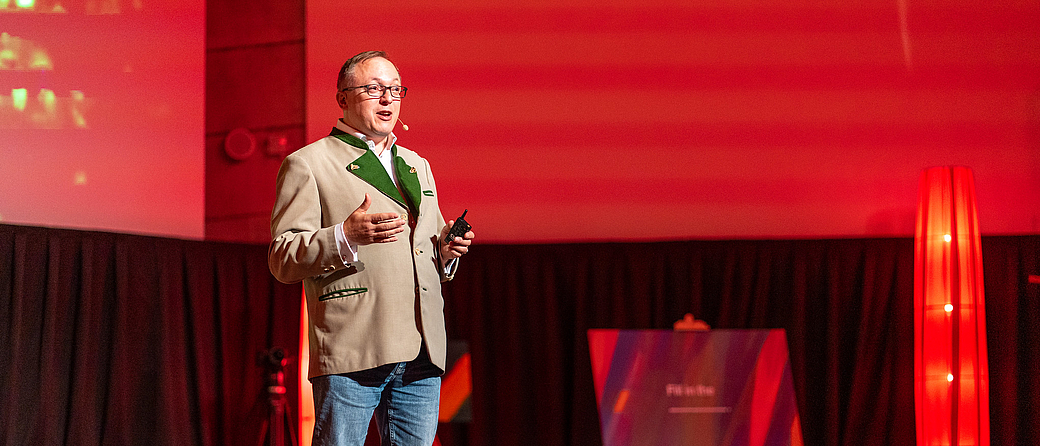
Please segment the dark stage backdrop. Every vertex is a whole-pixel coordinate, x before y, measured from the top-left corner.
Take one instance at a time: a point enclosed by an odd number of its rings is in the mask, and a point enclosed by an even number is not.
[[[885,445],[914,443],[912,338],[913,254],[911,238],[768,241],[705,241],[536,245],[479,245],[467,256],[445,294],[450,337],[468,340],[472,356],[474,421],[464,436],[470,445],[597,445],[601,443],[585,330],[592,328],[667,328],[688,311],[717,328],[786,328],[806,445]],[[295,353],[300,286],[277,284],[266,270],[266,247],[171,240],[146,237],[0,225],[0,342],[10,352],[0,368],[0,436],[2,444],[255,444],[264,397],[256,353],[278,344]],[[990,353],[992,431],[995,444],[1040,444],[1040,395],[1035,376],[1040,376],[1040,286],[1027,284],[1028,274],[1040,274],[1040,236],[984,237],[983,243]]]
[[[769,241],[688,241],[682,242],[475,246],[462,262],[454,282],[445,288],[450,337],[468,339],[472,358],[474,421],[470,429],[470,445],[601,445],[586,333],[587,328],[663,329],[689,312],[718,328],[785,328],[788,336],[795,386],[806,445],[914,445],[913,354],[913,238]],[[991,384],[991,415],[993,444],[1040,444],[1040,388],[1036,377],[1040,375],[1040,285],[1028,285],[1028,274],[1040,274],[1040,236],[983,237]]]
[[[128,235],[0,225],[0,345],[5,349],[0,366],[0,445],[256,445],[267,414],[264,369],[257,365],[257,356],[272,346],[283,347],[294,356],[298,348],[300,287],[277,283],[267,270],[265,246],[209,243]],[[297,401],[295,365],[287,367],[291,403]]]

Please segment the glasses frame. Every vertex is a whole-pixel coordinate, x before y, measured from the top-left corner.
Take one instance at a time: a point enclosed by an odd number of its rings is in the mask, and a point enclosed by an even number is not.
[[[376,98],[382,97],[387,91],[390,91],[390,97],[397,99],[401,99],[406,96],[407,88],[408,87],[391,85],[392,86],[385,86],[378,84],[368,84],[364,85],[347,87],[340,90],[341,92],[360,88],[365,88],[369,97]],[[390,88],[400,88],[400,93],[396,96]],[[378,94],[374,94],[372,93],[378,90]]]

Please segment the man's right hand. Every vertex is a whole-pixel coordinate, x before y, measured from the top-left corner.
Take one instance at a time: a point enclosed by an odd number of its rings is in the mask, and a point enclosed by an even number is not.
[[[370,196],[366,194],[363,202],[343,223],[344,234],[349,241],[357,245],[365,245],[373,243],[389,243],[397,240],[396,234],[404,231],[405,220],[397,213],[379,213],[371,214],[367,213],[371,203]]]

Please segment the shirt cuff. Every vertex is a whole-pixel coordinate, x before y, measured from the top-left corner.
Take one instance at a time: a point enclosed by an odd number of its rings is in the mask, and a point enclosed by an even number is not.
[[[444,276],[448,278],[452,278],[458,268],[459,258],[453,258],[447,262],[444,268]]]
[[[335,233],[337,249],[340,258],[344,264],[344,266],[350,266],[351,262],[358,262],[357,246],[349,241],[346,237],[343,228],[343,223],[335,225]]]

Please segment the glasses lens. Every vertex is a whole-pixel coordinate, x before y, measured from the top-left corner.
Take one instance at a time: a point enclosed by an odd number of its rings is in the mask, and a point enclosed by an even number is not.
[[[373,98],[382,97],[385,91],[389,90],[391,97],[396,98],[403,98],[408,88],[400,86],[384,86],[376,84],[370,84],[368,85],[352,88],[364,88],[368,95]]]

